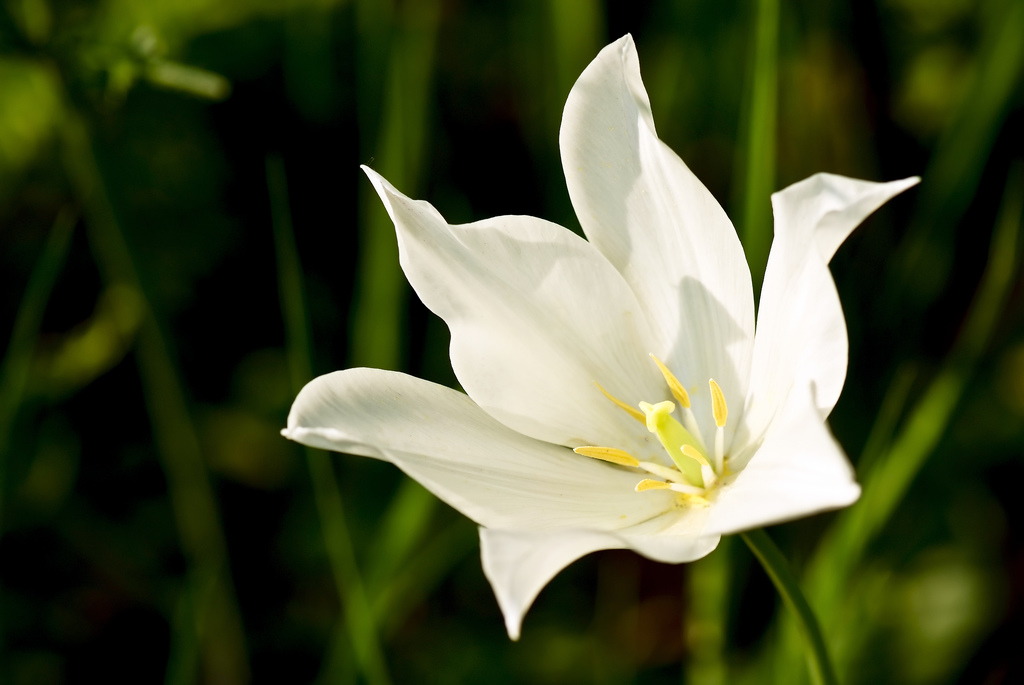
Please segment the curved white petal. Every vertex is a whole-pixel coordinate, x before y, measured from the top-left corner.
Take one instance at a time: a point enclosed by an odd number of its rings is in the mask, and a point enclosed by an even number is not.
[[[860,496],[860,487],[855,481],[852,466],[826,426],[813,399],[811,386],[804,386],[793,390],[784,413],[776,418],[760,447],[731,483],[723,483],[717,499],[713,505],[705,529],[706,533],[728,534],[785,521],[823,511],[851,505]]]
[[[316,378],[304,387],[293,404],[284,435],[305,445],[389,460],[444,501],[483,526],[510,529],[545,530],[562,528],[621,529],[652,518],[673,507],[669,493],[643,493],[655,497],[644,497],[633,491],[639,476],[631,471],[577,455],[570,450],[522,436],[496,421],[462,393],[400,373],[363,368],[340,371]]]
[[[633,41],[628,35],[603,49],[572,88],[565,106],[560,133],[560,149],[570,197],[585,234],[626,278],[663,343],[662,358],[688,389],[693,388],[694,409],[701,426],[711,426],[708,378],[715,378],[728,398],[739,404],[745,396],[754,326],[751,278],[737,234],[718,202],[670,148],[658,140]]]
[[[544,586],[562,570],[574,561],[592,552],[607,549],[620,549],[626,547],[625,541],[607,533],[591,530],[560,530],[540,533],[489,528],[480,528],[481,555],[483,570],[492,587],[503,615],[509,637],[514,641],[519,638],[523,617]]]
[[[754,347],[750,393],[751,410],[749,422],[754,436],[770,421],[771,407],[781,407],[794,384],[814,383],[816,403],[822,417],[827,417],[838,399],[844,383],[847,369],[848,343],[844,317],[832,277],[827,264],[839,246],[855,227],[887,200],[918,182],[916,177],[888,183],[872,183],[829,174],[817,174],[772,195],[775,218],[775,233],[762,290]]]
[[[569,529],[542,532],[480,528],[481,554],[484,571],[493,589],[505,619],[507,631],[511,639],[518,639],[523,617],[539,593],[553,577],[572,562],[594,551],[609,549],[631,549],[653,560],[669,563],[689,562],[705,556],[717,547],[721,536],[704,534],[703,529],[708,509],[677,509],[620,531],[607,532],[583,529]]]
[[[707,530],[707,522],[714,507],[705,507],[694,505],[677,508],[660,516],[611,533],[625,542],[627,547],[650,559],[665,563],[680,563],[689,562],[704,557],[716,548],[720,540],[719,532]]]
[[[657,444],[644,427],[600,394],[597,384],[631,405],[665,394],[657,369],[646,356],[653,337],[641,308],[621,276],[594,247],[564,228],[533,217],[505,216],[459,226],[448,225],[430,204],[406,198],[375,172],[364,167],[397,227],[402,267],[424,304],[446,321],[452,333],[451,358],[455,373],[468,394],[491,415],[514,430],[547,442],[575,446],[595,443],[625,449],[656,450]]]
[[[919,176],[883,183],[860,180],[827,173],[819,173],[773,194],[772,198],[776,235],[782,232],[796,245],[805,245],[813,238],[823,260],[828,263],[839,247],[859,224],[891,198],[920,182]],[[801,256],[795,250],[786,257],[795,260]]]

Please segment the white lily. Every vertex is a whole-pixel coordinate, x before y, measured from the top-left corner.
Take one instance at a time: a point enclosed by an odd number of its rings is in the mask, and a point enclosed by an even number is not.
[[[571,199],[588,241],[553,223],[527,216],[507,216],[450,226],[429,203],[408,199],[372,170],[364,168],[396,225],[402,269],[420,297],[451,328],[451,364],[467,394],[398,373],[363,368],[340,371],[315,379],[299,393],[282,434],[306,445],[387,460],[480,525],[482,563],[514,640],[524,614],[544,585],[569,563],[597,549],[630,548],[651,559],[675,563],[695,560],[714,550],[721,536],[848,505],[861,493],[849,462],[825,425],[846,378],[848,348],[844,317],[827,263],[854,227],[884,202],[917,182],[916,178],[881,184],[821,173],[772,195],[776,234],[766,270],[756,331],[750,274],[735,230],[719,204],[676,155],[658,139],[632,39],[628,35],[603,49],[574,85],[564,111],[559,144]]]

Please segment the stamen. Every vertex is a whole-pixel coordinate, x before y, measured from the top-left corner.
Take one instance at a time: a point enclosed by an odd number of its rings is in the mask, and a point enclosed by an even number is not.
[[[641,463],[625,451],[613,448],[592,446],[582,446],[573,449],[574,453],[623,466],[636,467]]]
[[[715,471],[720,474],[723,470],[724,456],[724,426],[726,422],[728,413],[727,407],[723,393],[720,387],[714,379],[709,379],[709,383],[712,396],[712,410],[716,425],[716,429],[714,449],[715,463]]]
[[[636,420],[641,423],[646,424],[646,419],[644,414],[618,399],[609,393],[599,384],[595,383],[599,390],[610,400]]]
[[[635,487],[635,492],[642,492],[648,490],[659,490],[670,489],[670,484],[666,482],[649,479],[643,479]]]
[[[671,490],[683,494],[700,496],[705,494],[705,489],[679,483],[670,483],[648,479],[644,479],[635,486],[635,492],[641,492],[649,490]]]
[[[711,467],[711,465],[705,456],[702,454],[695,448],[690,445],[683,445],[682,450],[681,450],[683,454],[695,460],[705,466]]]
[[[683,454],[695,460],[701,464],[701,468],[705,489],[711,488],[717,480],[717,474],[714,467],[700,451],[686,444],[682,449]]]
[[[684,425],[694,437],[697,443],[702,447],[704,447],[705,443],[698,424],[690,406],[683,409],[683,415],[682,420]]]
[[[667,367],[652,353],[648,354],[654,361],[663,375],[673,395],[683,408],[689,408],[691,405],[689,395],[683,386]]]
[[[697,442],[703,445],[704,441],[695,417],[692,411],[690,397],[684,386],[664,364],[653,353],[649,353],[661,372],[673,395],[682,408],[682,422],[686,429],[696,438]]]
[[[689,495],[694,495],[701,496],[705,494],[705,489],[678,483],[671,483],[668,488],[674,491]]]
[[[654,475],[663,478],[668,481],[681,483],[684,482],[684,476],[680,471],[658,464],[650,462],[639,462],[638,467]]]
[[[728,412],[724,395],[720,387],[714,379],[709,379],[709,383],[712,396],[712,409],[715,422],[718,427],[723,427],[726,423]]]

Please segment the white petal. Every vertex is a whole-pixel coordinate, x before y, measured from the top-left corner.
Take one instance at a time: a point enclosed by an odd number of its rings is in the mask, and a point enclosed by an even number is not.
[[[460,226],[448,225],[430,204],[410,200],[370,169],[364,167],[397,227],[403,271],[425,304],[447,322],[452,334],[451,355],[454,371],[468,394],[491,415],[514,430],[548,442],[574,446],[593,444],[643,450],[642,459],[658,447],[645,428],[604,397],[595,383],[631,405],[666,393],[657,370],[647,357],[653,336],[635,297],[616,270],[591,244],[557,225],[527,216],[505,216]]]
[[[871,182],[820,172],[772,195],[776,234],[784,230],[794,244],[802,245],[814,239],[823,260],[828,263],[839,247],[856,227],[887,201],[920,182],[919,176],[883,183]],[[790,254],[789,258],[797,258],[800,254]]]
[[[496,421],[462,393],[403,374],[372,369],[351,369],[322,376],[306,385],[295,400],[283,435],[306,445],[389,460],[451,506],[483,526],[511,529],[543,530],[572,527],[614,531],[647,520],[672,507],[672,496],[661,492],[637,494],[633,489],[639,477],[634,472],[574,454],[571,450],[523,437]]]
[[[707,530],[707,522],[714,507],[693,506],[681,507],[660,516],[621,530],[610,533],[625,541],[627,547],[648,558],[665,563],[680,563],[689,562],[704,557],[716,548],[720,540],[720,534]]]
[[[560,149],[570,197],[584,231],[592,243],[603,252],[631,286],[665,346],[662,357],[688,389],[693,388],[694,410],[702,426],[711,426],[708,378],[716,379],[729,399],[745,398],[754,325],[752,288],[749,271],[735,229],[717,201],[670,148],[658,140],[633,41],[628,35],[603,49],[574,85],[565,107],[560,134]]]
[[[594,551],[624,548],[626,542],[607,533],[590,530],[562,530],[543,533],[480,528],[481,556],[484,573],[491,585],[503,615],[509,637],[513,640],[518,640],[523,617],[543,587],[563,569],[576,560]]]
[[[704,535],[703,529],[708,509],[679,509],[623,530],[612,532],[572,529],[545,532],[515,531],[480,528],[481,554],[484,571],[494,591],[505,620],[510,639],[518,639],[523,617],[543,587],[566,566],[585,555],[597,550],[630,548],[649,558],[666,563],[679,563],[693,561],[706,555],[715,549],[720,539],[719,535]]]
[[[827,264],[839,246],[859,223],[888,199],[918,182],[916,178],[886,183],[873,183],[827,174],[818,174],[774,194],[772,198],[775,217],[775,235],[765,275],[758,316],[750,390],[752,403],[764,411],[752,411],[751,424],[759,423],[753,415],[761,414],[760,426],[752,425],[751,431],[755,436],[769,418],[771,409],[782,404],[794,383],[814,383],[816,404],[824,418],[830,413],[840,394],[846,377],[848,349],[845,321],[836,289]]]
[[[806,516],[818,512],[850,505],[859,497],[860,491],[850,463],[822,420],[813,400],[811,387],[806,386],[794,390],[785,412],[773,422],[764,442],[731,483],[723,483],[721,492],[712,507],[705,529],[706,533],[728,534]]]

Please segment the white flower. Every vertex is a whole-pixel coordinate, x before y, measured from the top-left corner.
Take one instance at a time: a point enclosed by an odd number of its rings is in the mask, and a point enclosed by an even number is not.
[[[751,278],[734,228],[716,200],[657,135],[632,40],[628,35],[603,49],[572,88],[564,111],[559,144],[570,197],[589,242],[550,222],[527,216],[507,216],[450,226],[429,203],[408,199],[371,169],[365,169],[396,226],[403,270],[423,302],[449,325],[452,366],[467,394],[394,372],[359,367],[316,378],[296,397],[284,435],[306,445],[388,460],[480,525],[482,561],[514,640],[525,612],[544,585],[567,564],[597,549],[630,548],[651,559],[677,563],[704,557],[727,534],[849,505],[860,495],[850,464],[825,425],[845,381],[848,348],[844,317],[827,264],[841,243],[867,215],[918,179],[879,184],[819,173],[772,196],[776,233],[765,275],[756,333]]]

